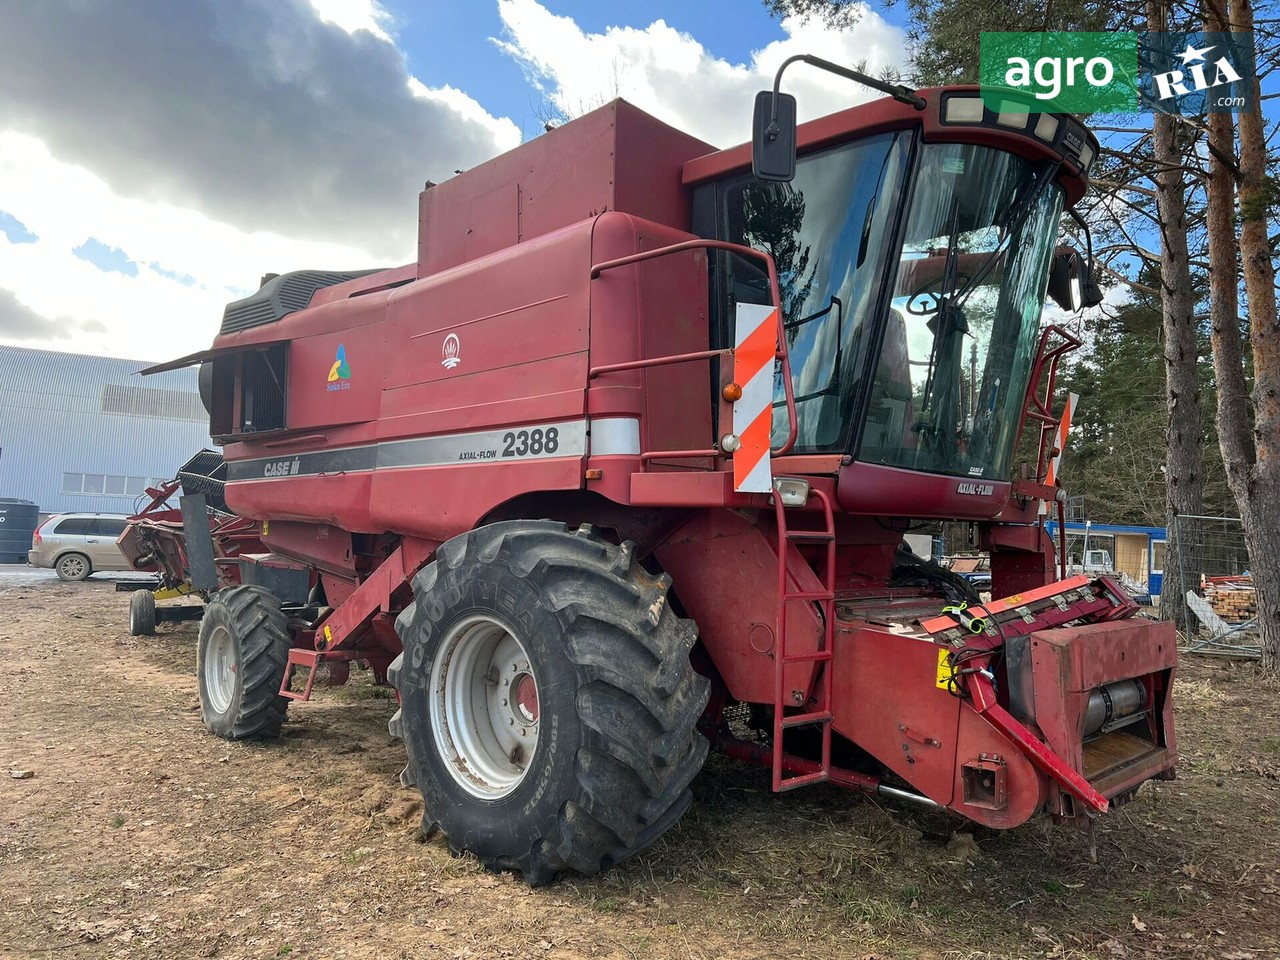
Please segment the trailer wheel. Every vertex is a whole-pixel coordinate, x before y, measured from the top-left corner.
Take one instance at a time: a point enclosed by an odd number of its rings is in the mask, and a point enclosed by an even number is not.
[[[129,635],[134,636],[150,636],[155,634],[156,628],[156,607],[154,595],[151,590],[135,590],[130,598],[129,619]]]
[[[396,620],[404,651],[390,668],[403,705],[389,724],[392,734],[404,738],[409,759],[404,781],[419,788],[425,800],[424,832],[443,831],[453,851],[470,850],[490,869],[517,869],[532,886],[549,882],[567,868],[590,876],[645,849],[674,824],[692,801],[689,785],[704,763],[708,745],[695,726],[709,698],[709,681],[694,672],[688,656],[697,636],[693,622],[676,617],[667,601],[670,577],[649,575],[634,559],[633,544],[610,545],[586,525],[574,531],[551,521],[510,521],[479,528],[444,544],[413,584],[415,600]]]
[[[279,695],[291,645],[287,624],[279,599],[261,586],[247,585],[221,590],[213,595],[206,606],[200,628],[197,655],[197,667],[203,723],[211,733],[228,740],[263,739],[278,737],[289,701]]]
[[[76,582],[85,580],[92,572],[92,565],[88,557],[79,553],[68,553],[60,557],[55,566],[55,572],[62,581]]]

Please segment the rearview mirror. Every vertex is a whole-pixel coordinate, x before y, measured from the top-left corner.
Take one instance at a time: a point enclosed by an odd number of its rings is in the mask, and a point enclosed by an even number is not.
[[[797,117],[795,96],[762,90],[756,97],[753,120],[752,169],[755,176],[761,180],[788,182],[794,179],[796,167],[796,135]]]
[[[1064,310],[1073,314],[1086,306],[1093,306],[1102,301],[1101,295],[1095,284],[1091,284],[1091,292],[1098,295],[1092,302],[1087,302],[1085,290],[1088,279],[1088,270],[1080,254],[1074,249],[1061,249],[1054,256],[1049,272],[1048,287],[1048,295]]]
[[[1083,303],[1085,307],[1093,307],[1103,303],[1104,295],[1096,281],[1092,264],[1088,262],[1085,266],[1085,273],[1083,287]]]

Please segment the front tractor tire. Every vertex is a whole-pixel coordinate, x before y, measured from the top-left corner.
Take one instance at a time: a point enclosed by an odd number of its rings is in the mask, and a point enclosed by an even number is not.
[[[277,598],[261,586],[249,585],[219,590],[208,602],[201,622],[197,654],[197,669],[203,722],[211,733],[228,740],[270,739],[279,735],[290,700],[279,695],[291,646],[286,617]]]
[[[530,885],[547,884],[565,869],[592,875],[645,849],[675,823],[692,801],[689,785],[702,766],[709,746],[695,727],[709,697],[709,681],[694,672],[689,657],[697,629],[669,608],[670,577],[650,575],[635,560],[632,543],[610,544],[585,525],[574,531],[551,521],[507,521],[477,529],[446,543],[413,582],[415,601],[402,612],[396,624],[404,649],[389,671],[402,703],[389,728],[405,741],[409,761],[403,779],[424,795],[424,833],[444,832],[452,851],[471,851],[491,870],[519,870]]]

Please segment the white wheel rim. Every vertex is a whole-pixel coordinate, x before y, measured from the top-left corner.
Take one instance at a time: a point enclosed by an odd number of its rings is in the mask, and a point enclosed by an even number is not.
[[[63,569],[67,576],[73,578],[81,575],[84,570],[84,561],[77,557],[69,557],[62,561]]]
[[[234,691],[237,668],[235,648],[229,631],[224,626],[215,626],[212,632],[207,646],[203,667],[203,678],[210,705],[219,714],[226,713],[230,708]]]
[[[429,688],[429,712],[434,743],[446,770],[465,791],[479,799],[496,800],[506,797],[523,781],[537,747],[539,723],[538,684],[525,647],[502,623],[485,616],[472,616],[456,625],[442,643],[432,666]]]

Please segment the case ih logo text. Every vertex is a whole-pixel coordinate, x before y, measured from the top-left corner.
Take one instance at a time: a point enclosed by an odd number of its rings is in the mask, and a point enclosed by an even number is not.
[[[337,349],[336,356],[328,374],[327,390],[332,391],[345,390],[350,388],[351,369],[347,361],[345,345],[340,343]]]
[[[442,347],[442,365],[447,369],[453,369],[461,362],[460,357],[460,341],[458,336],[454,333],[450,333],[445,337]]]
[[[300,459],[295,457],[291,460],[287,459],[269,462],[264,467],[264,477],[271,478],[293,476],[298,474],[300,467]]]

